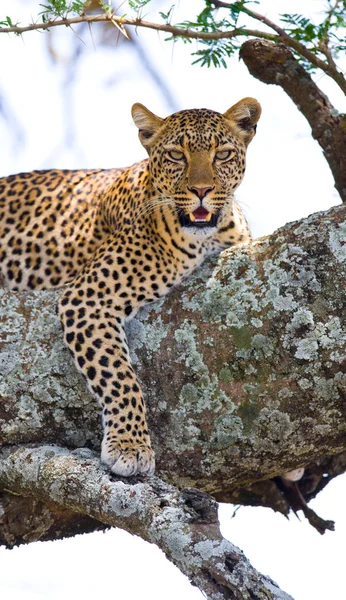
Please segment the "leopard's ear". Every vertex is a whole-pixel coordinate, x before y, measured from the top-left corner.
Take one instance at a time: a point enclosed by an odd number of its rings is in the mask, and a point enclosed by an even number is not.
[[[236,133],[243,141],[247,145],[254,137],[256,130],[257,123],[261,114],[261,107],[258,101],[253,98],[248,97],[241,100],[225,112],[224,115],[228,121],[230,121],[234,127]]]
[[[138,128],[139,132],[139,139],[142,144],[146,149],[150,148],[151,143],[155,133],[158,131],[163,123],[163,119],[155,115],[144,106],[139,103],[135,103],[132,108],[132,115],[134,122]]]

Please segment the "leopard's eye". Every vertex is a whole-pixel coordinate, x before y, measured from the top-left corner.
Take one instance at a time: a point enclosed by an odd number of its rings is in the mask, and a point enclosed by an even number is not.
[[[215,157],[217,160],[226,161],[232,160],[236,154],[236,152],[232,150],[224,150],[222,151],[216,152]]]
[[[185,157],[183,152],[175,150],[171,150],[173,151],[168,151],[167,154],[170,159],[174,161],[180,161],[184,160]]]

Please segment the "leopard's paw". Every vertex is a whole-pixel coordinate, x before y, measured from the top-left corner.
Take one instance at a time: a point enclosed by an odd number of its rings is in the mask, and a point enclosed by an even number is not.
[[[145,444],[131,444],[111,443],[110,441],[104,440],[102,444],[101,461],[109,467],[112,473],[120,476],[127,477],[138,474],[148,475],[150,476],[154,474],[155,466],[155,455],[153,450]]]

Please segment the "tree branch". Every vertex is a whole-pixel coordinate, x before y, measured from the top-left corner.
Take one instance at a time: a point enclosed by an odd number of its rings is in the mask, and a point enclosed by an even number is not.
[[[346,335],[343,294],[346,284],[344,257],[346,207],[342,207],[289,226],[261,242],[223,254],[217,266],[211,262],[156,307],[147,308],[129,327],[133,358],[146,390],[159,472],[182,487],[200,486],[216,495],[279,474],[291,468],[346,449],[344,356]],[[180,491],[156,479],[134,483],[114,482],[87,450],[71,452],[55,447],[30,448],[25,445],[54,439],[66,446],[91,444],[97,448],[100,431],[97,409],[76,372],[63,345],[54,309],[58,291],[35,294],[2,293],[0,310],[3,333],[0,349],[2,405],[0,415],[0,440],[4,447],[0,461],[0,482],[3,489],[88,518],[103,525],[119,526],[159,545],[170,559],[212,599],[223,597],[245,598],[280,598],[280,592],[251,568],[230,544],[220,537],[213,501],[201,491]],[[5,447],[16,443],[14,450]]]
[[[235,29],[231,31],[207,32],[197,31],[187,28],[183,28],[168,24],[161,24],[145,21],[139,18],[131,19],[124,17],[119,17],[112,13],[103,13],[96,15],[85,15],[62,19],[57,19],[43,23],[33,23],[27,26],[22,27],[16,26],[0,28],[0,33],[13,33],[20,35],[28,31],[41,30],[49,30],[54,27],[63,26],[69,27],[76,24],[83,23],[95,23],[106,22],[123,27],[129,26],[152,29],[156,31],[169,33],[174,37],[181,37],[191,39],[213,40],[224,39],[229,39],[241,35],[260,37],[275,41],[278,37],[273,35],[264,33],[260,31],[248,29]]]
[[[278,34],[279,38],[277,41],[283,43],[290,48],[295,51],[313,65],[323,71],[335,81],[346,95],[346,81],[344,75],[337,70],[335,63],[331,64],[327,56],[327,62],[325,62],[318,57],[315,53],[309,50],[306,46],[290,36],[285,30],[263,15],[251,10],[244,6],[242,6],[240,12],[246,14],[252,18],[261,22]],[[232,8],[231,4],[217,0],[211,0],[211,4],[218,8]],[[258,38],[264,39],[263,35],[259,35]]]
[[[5,492],[0,492],[0,544],[8,548],[37,541],[45,541],[62,539],[80,534],[109,529],[108,526],[86,515],[78,514],[66,508],[60,508],[50,503],[44,502],[34,497],[26,497]]]
[[[209,41],[227,39],[241,36],[250,37],[255,37],[276,42],[283,42],[317,68],[321,69],[337,83],[346,94],[346,81],[342,72],[338,71],[335,62],[331,62],[327,56],[327,62],[323,61],[303,44],[293,38],[280,27],[266,17],[243,6],[240,11],[271,28],[277,35],[272,34],[258,30],[243,28],[236,28],[230,31],[215,31],[211,32],[197,31],[168,24],[161,24],[145,21],[138,17],[134,19],[118,16],[111,12],[90,15],[84,14],[80,16],[68,18],[59,18],[52,20],[21,27],[17,25],[0,28],[0,33],[13,33],[20,35],[26,32],[36,30],[49,30],[54,27],[63,26],[71,27],[79,23],[89,23],[110,22],[126,37],[126,31],[125,26],[148,28],[157,31],[170,33],[174,37],[181,37],[187,39],[193,39]],[[211,3],[217,8],[231,8],[231,4],[215,0]]]
[[[342,373],[346,340],[346,317],[343,309],[346,274],[343,268],[345,235],[346,206],[341,206],[280,230],[276,234],[247,246],[224,252],[218,260],[214,257],[171,294],[153,307],[146,307],[127,327],[134,366],[144,386],[159,475],[180,487],[198,487],[213,495],[273,477],[291,469],[346,450],[346,405],[343,400],[346,384]],[[74,366],[63,341],[55,307],[60,291],[55,290],[41,293],[17,293],[4,291],[0,297],[0,359],[1,377],[0,445],[53,442],[66,447],[87,446],[99,449],[101,434],[99,410]]]
[[[281,86],[308,121],[312,130],[312,135],[318,142],[322,148],[335,180],[335,186],[339,193],[342,200],[346,203],[346,171],[345,167],[346,145],[346,115],[338,113],[310,76],[298,62],[287,47],[283,44],[274,44],[270,42],[258,39],[245,41],[240,51],[240,58],[244,61],[252,76],[267,84],[273,84]]]
[[[281,591],[274,582],[255,571],[241,551],[221,536],[218,525],[216,504],[209,496],[193,489],[180,491],[156,478],[150,479],[150,484],[146,481],[133,483],[112,480],[109,474],[100,469],[98,459],[93,457],[91,452],[84,450],[72,452],[53,446],[35,448],[5,449],[0,454],[0,484],[4,489],[29,497],[33,495],[45,502],[90,517],[110,526],[121,528],[159,546],[173,563],[189,577],[190,581],[204,592],[209,600],[217,600],[231,598],[235,600],[290,600],[290,596]]]
[[[99,451],[101,432],[99,411],[64,346],[55,307],[60,290],[28,294],[3,291],[0,295],[0,391],[2,399],[0,410],[0,483],[3,490],[48,504],[53,515],[17,534],[19,540],[49,536],[49,519],[56,520],[56,510],[66,510],[66,532],[74,528],[67,524],[73,512],[93,519],[84,525],[88,531],[98,522],[126,529],[158,544],[175,563],[212,598],[223,597],[248,598],[251,577],[246,576],[246,596],[241,582],[233,587],[239,564],[228,544],[221,539],[215,519],[215,504],[205,493],[224,500],[246,487],[249,497],[253,483],[263,483],[299,466],[308,467],[299,489],[306,501],[322,483],[315,465],[321,464],[321,474],[329,473],[332,457],[346,452],[346,316],[344,311],[346,282],[346,205],[331,210],[289,225],[269,237],[212,258],[175,291],[154,306],[146,307],[127,327],[133,363],[143,384],[148,405],[150,429],[157,456],[157,472],[164,480],[184,491],[180,491],[156,479],[142,482],[114,482],[86,449],[72,452],[65,448],[91,447]],[[264,497],[272,486],[273,506],[287,513],[287,503],[281,503],[277,490],[271,482],[256,491],[258,498]],[[345,459],[330,468],[332,473],[341,472]],[[11,543],[11,526],[7,527],[4,542]],[[252,598],[264,598],[258,587]],[[192,505],[197,516],[185,511]],[[183,488],[200,488],[201,492],[187,491]],[[43,446],[54,443],[66,449]],[[315,523],[315,516],[305,510]]]
[[[343,74],[338,69],[331,52],[329,45],[329,39],[327,35],[326,35],[323,41],[320,42],[319,47],[322,53],[326,56],[327,62],[329,66],[329,71],[328,73],[346,94],[346,81]]]

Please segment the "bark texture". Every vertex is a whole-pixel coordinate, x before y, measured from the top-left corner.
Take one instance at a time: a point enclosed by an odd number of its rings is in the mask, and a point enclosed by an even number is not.
[[[100,468],[98,459],[92,456],[92,452],[84,449],[71,452],[56,446],[42,446],[36,449],[23,447],[12,450],[5,450],[0,453],[0,481],[5,488],[25,496],[31,496],[34,488],[36,497],[45,503],[54,505],[56,511],[62,509],[93,518],[107,525],[121,528],[159,546],[173,563],[188,576],[192,584],[199,587],[210,600],[232,599],[238,600],[293,600],[290,596],[281,591],[273,581],[261,575],[253,568],[240,550],[222,537],[219,531],[216,502],[209,496],[198,490],[188,489],[180,491],[156,478],[140,482],[116,481],[104,470]]]
[[[283,44],[279,44],[259,39],[253,39],[245,42],[241,48],[240,55],[252,75],[264,83],[279,85],[285,91],[308,121],[311,127],[312,135],[318,142],[321,147],[335,179],[335,186],[343,202],[346,202],[346,114],[339,114],[327,98],[314,82],[309,74],[297,61],[290,50]]]
[[[133,362],[145,389],[152,435],[157,456],[157,473],[178,487],[193,486],[215,495],[255,481],[271,478],[291,469],[346,450],[346,372],[346,319],[345,310],[346,208],[342,206],[286,226],[273,235],[214,257],[169,296],[143,311],[127,327]],[[60,291],[22,294],[3,290],[0,300],[0,322],[2,333],[0,352],[1,378],[0,446],[34,443],[52,443],[71,448],[86,446],[98,450],[101,437],[99,409],[76,370],[64,345],[54,307]]]
[[[287,514],[289,505],[297,509],[278,476],[298,466],[308,467],[299,488],[306,500],[314,496],[330,478],[344,471],[346,466],[346,206],[341,206],[288,225],[271,236],[213,258],[168,297],[143,310],[127,327],[133,362],[142,381],[148,405],[151,433],[157,456],[157,475],[166,480],[116,481],[97,465],[101,433],[99,410],[66,351],[54,308],[59,291],[22,294],[2,290],[0,297],[0,444],[3,448],[0,457],[0,542],[9,546],[34,539],[49,539],[109,526],[119,526],[159,545],[180,569],[211,598],[289,598],[251,568],[239,551],[221,537],[217,523],[215,499],[268,505]]]
[[[86,515],[76,513],[64,507],[59,507],[55,505],[48,499],[46,503],[33,497],[14,495],[3,491],[0,495],[0,544],[10,548],[20,544],[41,541],[60,539],[94,531],[107,529],[110,527]]]

